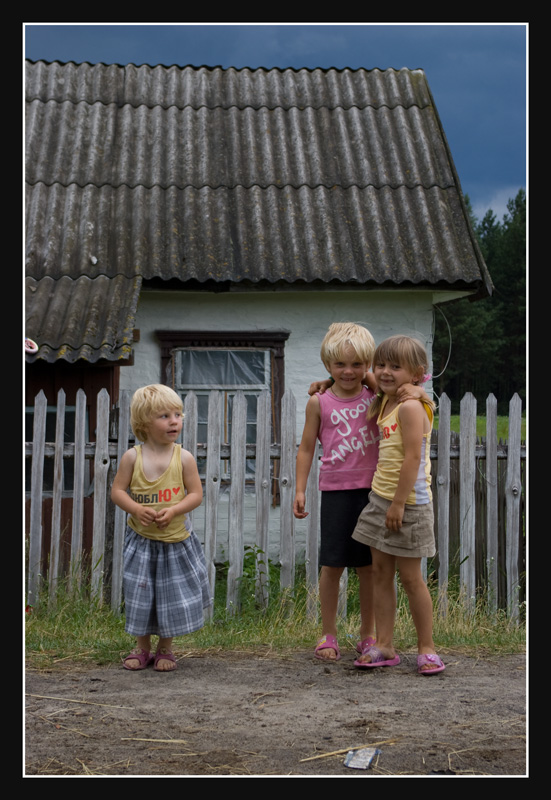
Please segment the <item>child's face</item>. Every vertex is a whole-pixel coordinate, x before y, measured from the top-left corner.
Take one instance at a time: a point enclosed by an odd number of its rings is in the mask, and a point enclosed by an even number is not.
[[[411,368],[405,367],[390,361],[381,360],[373,364],[373,370],[378,386],[386,395],[393,396],[402,385],[410,383],[411,384],[418,382],[422,375],[422,371],[412,372]]]
[[[370,366],[360,360],[356,352],[350,345],[342,350],[340,359],[330,362],[330,373],[335,382],[331,388],[337,394],[343,396],[352,396],[360,391],[363,380]]]
[[[182,429],[183,421],[182,411],[176,409],[162,409],[154,414],[147,428],[147,442],[158,444],[167,444],[176,441]]]

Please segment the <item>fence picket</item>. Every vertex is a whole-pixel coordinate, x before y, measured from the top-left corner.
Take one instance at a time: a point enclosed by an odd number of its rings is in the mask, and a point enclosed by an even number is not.
[[[75,428],[74,459],[73,503],[72,514],[71,545],[71,568],[69,578],[70,589],[80,588],[82,580],[82,553],[84,506],[85,453],[86,417],[86,396],[83,390],[79,389],[76,395]]]
[[[440,614],[446,616],[448,608],[449,553],[450,524],[449,519],[450,495],[450,439],[451,401],[444,392],[439,401],[439,415],[437,436],[438,450],[436,477],[436,496],[438,513],[436,534],[437,540],[439,591],[438,605]]]
[[[197,438],[198,408],[197,397],[195,393],[191,391],[186,396],[184,403],[184,412],[183,435],[182,439],[184,449],[188,450],[196,459],[197,451]]]
[[[38,602],[41,565],[42,539],[42,494],[47,402],[45,394],[42,390],[35,399],[33,429],[33,452],[31,478],[31,498],[29,544],[28,557],[28,588],[27,605],[32,606]]]
[[[263,391],[258,398],[257,411],[257,429],[255,475],[256,509],[256,569],[255,592],[256,602],[265,608],[269,601],[269,574],[268,567],[269,545],[269,506],[271,494],[270,465],[270,442],[271,436],[270,413],[271,405],[269,392]]]
[[[211,594],[214,598],[216,569],[215,564],[219,498],[221,473],[220,468],[220,421],[221,394],[217,391],[212,391],[209,396],[208,413],[207,448],[205,490],[206,498],[204,548]],[[212,606],[207,612],[207,616],[212,616]]]
[[[497,398],[491,393],[487,398],[486,407],[486,540],[486,568],[487,592],[489,607],[496,611],[498,604],[498,477],[497,454]]]
[[[55,439],[54,470],[51,527],[50,557],[48,578],[49,582],[49,597],[50,603],[54,603],[59,575],[60,544],[61,536],[61,504],[63,489],[63,478],[64,474],[63,459],[66,396],[64,390],[60,389],[57,396],[56,426]]]
[[[521,495],[520,451],[521,437],[521,399],[516,393],[510,401],[509,414],[509,429],[508,433],[509,449],[507,464],[506,509],[506,547],[507,555],[506,559],[507,577],[507,605],[511,619],[518,619],[519,609],[519,599],[518,595],[519,585],[519,516]]]
[[[280,491],[281,504],[280,519],[280,561],[281,565],[280,584],[282,588],[290,588],[294,585],[295,555],[294,536],[295,532],[294,519],[292,508],[294,496],[296,449],[296,405],[295,396],[289,391],[285,391],[282,400],[281,454]]]
[[[239,608],[239,582],[243,574],[243,556],[244,550],[243,519],[246,457],[245,456],[247,409],[245,396],[243,391],[237,391],[233,400],[231,434],[231,475],[229,517],[229,567],[227,581],[227,596],[226,609],[235,613]]]
[[[306,544],[306,580],[308,592],[307,599],[307,613],[310,618],[318,620],[318,605],[317,601],[318,593],[319,551],[318,545],[320,513],[319,490],[318,492],[321,447],[318,442],[315,449],[306,489],[307,506],[309,514],[307,521]]]
[[[102,389],[99,393],[97,399],[97,419],[96,442],[94,465],[94,509],[92,559],[92,581],[91,585],[92,595],[99,600],[103,600],[103,579],[105,567],[105,511],[107,496],[107,478],[110,462],[108,447],[109,417],[109,396],[106,390]]]
[[[183,448],[187,450],[196,458],[197,454],[197,435],[198,413],[198,406],[197,397],[194,392],[189,392],[186,396],[184,403]],[[187,514],[191,525],[193,525],[193,511]]]
[[[476,400],[471,393],[467,393],[462,400],[460,406],[460,580],[465,596],[465,602],[468,608],[474,609],[475,589],[475,467],[476,441]]]
[[[112,570],[111,603],[112,610],[116,613],[120,610],[122,602],[122,558],[124,538],[126,529],[126,511],[115,505],[114,531],[113,536],[113,563]],[[130,426],[130,405],[131,393],[127,390],[121,390],[119,401],[119,412],[117,438],[117,467],[128,447]]]

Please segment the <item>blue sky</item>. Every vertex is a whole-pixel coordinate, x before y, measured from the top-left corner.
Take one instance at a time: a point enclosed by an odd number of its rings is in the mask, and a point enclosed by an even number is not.
[[[25,57],[34,60],[88,62],[237,67],[350,68],[421,68],[425,71],[447,138],[464,193],[469,195],[476,215],[480,220],[490,207],[500,221],[506,211],[507,201],[526,185],[526,131],[527,23],[354,23],[272,23],[268,24],[198,23],[63,24],[24,23]]]

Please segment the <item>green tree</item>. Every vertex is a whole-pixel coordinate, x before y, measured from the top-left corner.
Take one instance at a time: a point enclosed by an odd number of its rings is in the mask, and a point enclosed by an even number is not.
[[[437,394],[446,393],[451,399],[453,412],[458,413],[460,400],[466,392],[472,392],[482,404],[490,392],[496,396],[500,413],[507,414],[510,397],[516,392],[525,398],[525,328],[526,310],[525,293],[526,201],[525,192],[521,188],[515,198],[508,201],[508,211],[500,224],[491,208],[480,222],[476,221],[467,197],[472,226],[495,287],[492,296],[473,302],[466,298],[454,303],[443,305],[435,320],[434,373],[441,376],[434,381]]]

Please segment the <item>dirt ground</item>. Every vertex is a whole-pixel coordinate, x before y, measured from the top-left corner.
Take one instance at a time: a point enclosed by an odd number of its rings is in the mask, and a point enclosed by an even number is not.
[[[46,671],[26,672],[26,711],[25,776],[161,776],[246,777],[527,776],[527,758],[525,722],[526,664],[525,655],[473,658],[451,652],[442,654],[448,667],[443,673],[429,677],[417,675],[415,654],[403,654],[399,667],[358,670],[353,666],[354,654],[351,647],[338,663],[328,665],[314,659],[310,652],[294,652],[288,655],[227,653],[209,654],[177,652],[178,670],[167,675],[149,669],[133,673],[119,665],[86,667],[65,664]],[[367,771],[344,765],[348,750],[372,746],[380,751]]]

